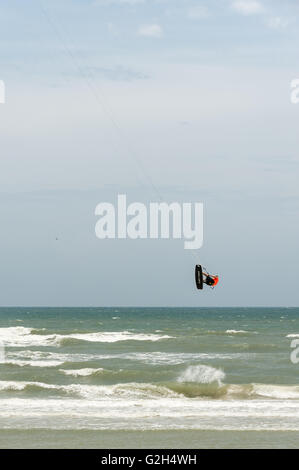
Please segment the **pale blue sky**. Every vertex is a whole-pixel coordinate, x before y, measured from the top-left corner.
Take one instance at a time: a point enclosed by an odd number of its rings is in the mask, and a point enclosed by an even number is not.
[[[299,106],[290,103],[290,81],[299,77],[299,0],[255,0],[43,0],[2,0],[0,15],[0,78],[6,82],[6,105],[0,104],[0,208],[1,226],[0,305],[298,305],[297,272],[298,261],[299,157]],[[94,234],[96,204],[102,201],[115,201],[117,193],[126,192],[130,200],[148,202],[158,199],[149,182],[149,178],[166,201],[202,201],[205,205],[204,246],[197,255],[206,266],[220,275],[219,289],[202,293],[195,291],[193,278],[194,256],[183,249],[183,241],[99,241]]]

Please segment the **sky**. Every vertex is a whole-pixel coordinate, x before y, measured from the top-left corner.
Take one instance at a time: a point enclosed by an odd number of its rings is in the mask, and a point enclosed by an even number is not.
[[[299,77],[299,0],[85,0],[2,0],[0,15],[0,80],[5,81],[6,103],[0,105],[0,257],[1,306],[298,306],[297,269],[298,264],[299,206],[299,105],[290,103],[291,81]],[[126,194],[129,202],[174,202],[204,202],[204,243],[199,251],[184,250],[182,240],[99,240],[95,235],[95,206],[101,202],[116,203],[117,194]],[[194,265],[199,262],[221,278],[217,289],[200,292],[194,288]]]

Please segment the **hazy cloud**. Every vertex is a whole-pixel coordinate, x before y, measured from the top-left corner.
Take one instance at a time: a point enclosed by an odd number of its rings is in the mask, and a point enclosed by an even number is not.
[[[139,35],[141,36],[157,38],[161,38],[163,34],[163,30],[161,26],[157,24],[146,24],[148,25],[143,25],[139,27],[138,32]]]
[[[234,10],[243,15],[252,15],[262,13],[264,10],[263,6],[259,1],[255,0],[236,0],[231,5]]]

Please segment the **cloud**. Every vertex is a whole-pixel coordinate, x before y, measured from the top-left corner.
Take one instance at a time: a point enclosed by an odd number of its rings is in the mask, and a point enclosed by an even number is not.
[[[190,7],[187,12],[187,17],[191,19],[203,19],[208,17],[209,16],[209,12],[207,8],[203,6],[192,6],[194,7]]]
[[[163,36],[163,30],[161,26],[157,24],[146,24],[148,25],[143,25],[139,27],[138,31],[138,35],[147,37],[160,38]]]
[[[235,0],[231,5],[231,7],[239,13],[246,16],[250,15],[259,14],[263,12],[264,10],[263,6],[259,1],[255,0]]]
[[[267,26],[272,29],[277,30],[282,30],[286,28],[290,23],[291,22],[287,19],[286,19],[279,17],[272,17],[267,20]]]

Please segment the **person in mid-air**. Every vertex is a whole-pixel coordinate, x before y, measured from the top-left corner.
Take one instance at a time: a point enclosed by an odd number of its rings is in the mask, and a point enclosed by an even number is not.
[[[218,275],[211,275],[204,272],[203,273],[203,283],[207,284],[207,285],[212,287],[216,286],[219,281]]]
[[[205,271],[203,270],[202,265],[197,264],[195,267],[195,280],[197,289],[202,290],[204,285],[205,284],[212,288],[213,288],[218,284],[219,280],[218,275],[211,275],[207,273],[205,268],[204,267]]]

